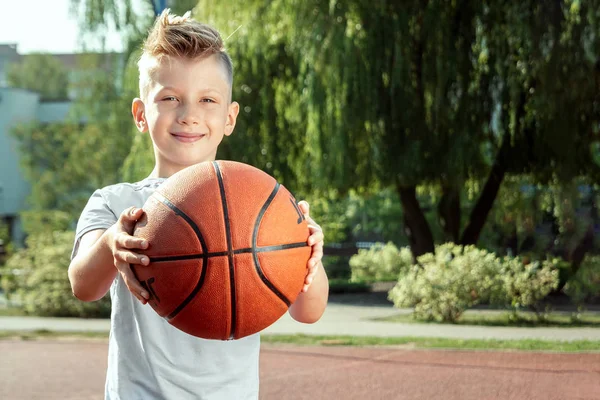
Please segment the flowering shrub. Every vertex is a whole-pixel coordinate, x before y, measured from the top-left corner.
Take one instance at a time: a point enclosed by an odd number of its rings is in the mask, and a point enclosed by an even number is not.
[[[499,258],[495,253],[471,246],[461,246],[448,243],[437,247],[435,254],[428,253],[418,258],[419,265],[412,266],[407,273],[400,277],[396,285],[389,293],[389,298],[396,307],[414,307],[414,316],[420,319],[456,322],[466,310],[480,303],[486,303],[503,306],[509,306],[515,309],[534,306],[558,286],[558,271],[552,260],[526,264],[518,257]]]
[[[549,294],[552,290],[557,288],[559,283],[559,272],[556,266],[557,260],[534,261],[526,265],[520,257],[505,257],[503,261],[501,275],[501,287],[498,291],[500,295],[496,301],[502,305],[510,306],[514,311],[524,307],[532,307],[538,312],[537,304]]]
[[[360,249],[357,254],[351,257],[349,262],[351,270],[351,282],[376,281],[393,281],[397,280],[400,274],[408,269],[412,264],[412,254],[409,248],[405,247],[398,249],[392,242],[386,244],[378,243],[368,249]]]
[[[454,322],[469,308],[492,297],[492,290],[498,286],[497,277],[501,267],[501,260],[493,253],[471,246],[462,246],[449,243],[437,247],[435,254],[428,253],[418,258],[419,265],[412,266],[408,273],[400,278],[397,284],[389,293],[389,297],[396,307],[414,307],[414,316],[421,319],[447,321]]]

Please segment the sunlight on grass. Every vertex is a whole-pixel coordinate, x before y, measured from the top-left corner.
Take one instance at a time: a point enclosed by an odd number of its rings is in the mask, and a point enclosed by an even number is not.
[[[600,313],[594,312],[573,313],[565,312],[553,312],[548,314],[545,319],[539,320],[535,313],[531,312],[519,312],[515,315],[508,311],[472,310],[467,310],[455,324],[460,325],[493,326],[534,327],[556,327],[560,328],[579,327],[590,327],[595,328],[600,327]],[[394,316],[372,319],[376,321],[396,323],[443,323],[436,321],[431,321],[415,319],[411,314],[399,314]]]
[[[298,334],[290,335],[270,335],[261,335],[261,341],[265,344],[283,344],[307,346],[391,346],[409,349],[446,349],[469,350],[510,350],[533,351],[578,352],[600,352],[600,341],[579,340],[575,341],[550,341],[530,339],[516,340],[495,340],[427,338],[419,337],[373,337],[328,335],[324,336]],[[60,332],[45,330],[23,331],[0,331],[0,340],[5,339],[29,340],[50,339],[62,340],[75,339],[108,339],[108,332]]]
[[[0,307],[0,316],[25,316],[26,314],[24,310],[18,307]]]
[[[412,337],[396,337],[392,338],[378,337],[332,336],[317,336],[296,334],[298,335],[263,335],[261,339],[263,343],[303,345],[336,346],[400,346],[410,348],[433,349],[490,350],[512,350],[535,351],[578,352],[600,351],[600,341],[589,341],[585,340],[575,341],[548,341],[531,339],[515,340],[497,340],[459,339],[430,338]]]
[[[52,331],[45,329],[37,329],[39,330],[25,331],[8,331],[0,330],[0,339],[18,339],[25,340],[48,339],[67,339],[71,338],[76,339],[100,339],[104,338],[108,339],[109,333],[107,332],[96,332],[92,331],[78,332],[64,332]]]

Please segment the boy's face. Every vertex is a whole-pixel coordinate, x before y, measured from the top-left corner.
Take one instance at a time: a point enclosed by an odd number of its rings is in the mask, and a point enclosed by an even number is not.
[[[160,177],[167,177],[184,168],[197,163],[215,160],[217,149],[224,136],[229,136],[233,131],[240,106],[236,102],[230,103],[231,89],[226,77],[225,69],[218,60],[217,55],[209,57],[195,60],[176,58],[165,59],[153,73],[145,100],[135,99],[132,108],[137,127],[142,132],[149,131],[154,145],[156,171]]]

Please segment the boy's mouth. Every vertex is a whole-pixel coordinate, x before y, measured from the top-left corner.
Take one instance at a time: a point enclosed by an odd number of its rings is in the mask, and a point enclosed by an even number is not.
[[[201,139],[207,135],[203,134],[184,133],[182,132],[174,132],[170,134],[177,140],[181,142],[188,143],[189,143],[195,142]]]

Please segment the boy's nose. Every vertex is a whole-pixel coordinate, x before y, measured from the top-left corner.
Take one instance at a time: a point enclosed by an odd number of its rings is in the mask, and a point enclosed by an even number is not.
[[[195,125],[199,123],[200,117],[198,110],[194,110],[193,107],[182,107],[181,111],[178,116],[178,123],[185,125]]]

